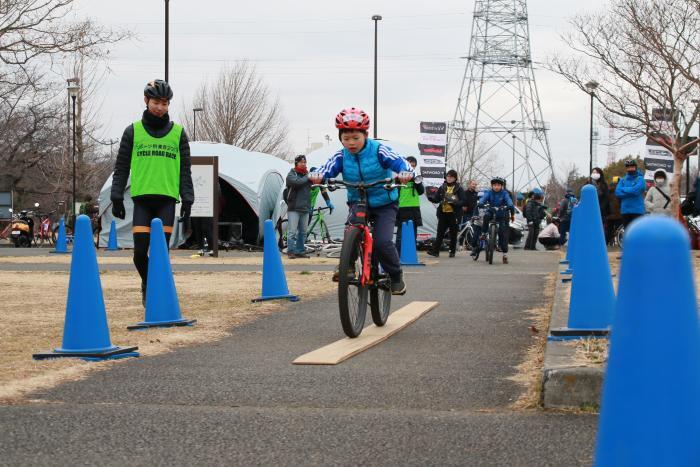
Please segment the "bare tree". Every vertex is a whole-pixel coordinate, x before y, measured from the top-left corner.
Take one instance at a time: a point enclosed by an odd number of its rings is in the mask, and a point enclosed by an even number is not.
[[[460,182],[465,184],[472,180],[476,181],[478,185],[487,185],[493,175],[501,171],[502,167],[498,160],[497,153],[487,153],[487,146],[482,142],[478,140],[474,147],[474,151],[475,157],[470,157],[469,153],[462,151],[453,153],[446,162],[449,169],[453,169],[457,171]],[[468,141],[465,145],[471,148],[472,144]],[[478,162],[478,170],[476,165]]]
[[[595,98],[602,108],[603,117],[608,125],[621,131],[624,137],[633,138],[646,137],[670,151],[674,157],[674,168],[671,186],[673,212],[678,212],[681,182],[682,165],[697,142],[689,139],[690,132],[700,113],[700,53],[696,37],[700,24],[700,8],[697,0],[615,0],[606,11],[595,14],[580,15],[572,19],[573,32],[563,38],[577,55],[570,58],[555,57],[550,64],[552,69],[587,93],[586,83],[593,79],[601,83],[595,92]],[[668,124],[658,119],[660,114],[670,116]]]
[[[191,109],[197,107],[204,108],[197,117],[197,139],[230,144],[248,150],[271,154],[284,159],[288,154],[287,129],[278,100],[272,98],[270,90],[258,74],[254,66],[245,61],[239,62],[234,66],[223,68],[216,79],[202,84],[196,93],[191,105],[182,109],[181,119],[190,136],[194,134]]]

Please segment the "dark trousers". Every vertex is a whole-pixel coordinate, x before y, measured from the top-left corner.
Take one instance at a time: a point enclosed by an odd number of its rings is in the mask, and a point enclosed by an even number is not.
[[[498,225],[498,245],[502,253],[506,254],[508,251],[508,241],[510,232],[508,218],[501,218],[497,219]],[[483,227],[488,229],[488,225],[492,218],[492,214],[488,213],[484,216]]]
[[[556,249],[554,248],[559,245],[559,238],[555,237],[546,237],[544,238],[539,238],[539,243],[540,243],[548,250]]]
[[[528,223],[528,234],[525,245],[524,249],[531,250],[536,250],[537,239],[540,231],[539,227],[539,223],[533,222]]]
[[[622,214],[622,223],[625,229],[625,231],[627,230],[629,225],[635,220],[643,215],[643,214],[630,213],[628,214]]]
[[[559,243],[560,245],[564,245],[566,243],[570,226],[570,219],[565,219],[567,220],[561,220],[559,231],[560,231]]]
[[[438,221],[436,241],[432,251],[439,254],[440,249],[446,232],[449,230],[450,240],[450,244],[449,249],[450,253],[454,253],[456,251],[457,235],[458,234],[457,227],[457,218],[454,212],[450,213],[440,212],[438,216]]]
[[[144,199],[134,198],[133,225],[133,236],[134,244],[133,261],[144,285],[147,283],[148,269],[148,255],[150,243],[150,225],[152,220],[156,218],[161,219],[165,236],[166,245],[168,246],[173,228],[175,215],[175,199],[150,198]]]
[[[205,238],[209,250],[213,250],[213,234],[212,230],[213,226],[213,218],[209,217],[196,217],[192,219],[192,223],[197,235],[196,235],[200,250],[205,250]]]
[[[370,207],[368,210],[369,220],[373,225],[373,230],[372,234],[374,243],[373,250],[380,264],[384,270],[393,280],[397,280],[400,276],[401,272],[400,260],[393,241],[394,230],[398,208],[396,202],[382,207]],[[356,204],[350,206],[349,217],[353,216]]]

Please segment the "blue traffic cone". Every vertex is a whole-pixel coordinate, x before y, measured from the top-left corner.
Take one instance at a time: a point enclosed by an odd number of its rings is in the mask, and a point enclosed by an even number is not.
[[[89,360],[98,360],[138,356],[137,347],[117,347],[111,343],[101,285],[95,249],[93,242],[90,218],[81,214],[77,219],[72,256],[62,347],[50,352],[34,354],[33,359],[41,359],[63,357],[78,357]]]
[[[168,247],[165,240],[165,236],[161,219],[155,218],[151,222],[148,269],[146,296],[145,316],[144,321],[135,325],[127,326],[128,330],[135,330],[156,327],[187,326],[195,323],[197,319],[188,319],[182,318],[169,257]]]
[[[561,274],[573,274],[574,265],[575,261],[577,232],[576,231],[580,223],[576,221],[577,216],[576,215],[578,209],[583,200],[581,202],[573,207],[571,217],[569,233],[569,237],[567,243],[566,259],[564,264],[568,265],[567,269],[561,272]]]
[[[639,220],[626,232],[617,303],[606,374],[604,382],[595,461],[595,466],[696,466],[700,463],[700,331],[689,237],[684,228],[670,217],[650,216]],[[654,290],[644,289],[652,275]],[[650,268],[650,251],[653,256],[653,267]]]
[[[417,255],[413,221],[411,220],[402,223],[401,251],[400,260],[401,265],[410,266],[425,266],[424,263],[419,262]]]
[[[118,251],[119,249],[118,244],[116,222],[115,220],[112,220],[110,227],[109,239],[108,244],[107,251]]]
[[[264,251],[263,266],[262,289],[262,295],[252,300],[254,302],[277,299],[287,299],[291,301],[298,301],[300,297],[290,294],[288,288],[279,250],[277,246],[276,237],[272,220],[269,219],[264,222]]]
[[[66,234],[65,221],[63,217],[61,217],[59,222],[58,235],[56,240],[55,249],[49,252],[51,253],[64,254],[68,254]]]
[[[567,328],[551,329],[551,336],[567,338],[578,338],[586,336],[603,336],[607,334],[611,325],[615,302],[615,298],[606,245],[598,201],[596,188],[590,184],[583,187],[581,194],[582,201],[577,211],[576,243],[574,250],[575,271],[573,275],[570,299],[568,323]]]

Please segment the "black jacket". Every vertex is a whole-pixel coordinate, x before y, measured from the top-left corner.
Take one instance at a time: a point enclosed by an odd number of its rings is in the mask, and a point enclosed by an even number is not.
[[[478,192],[467,189],[468,190],[464,190],[465,197],[465,201],[463,207],[466,207],[466,214],[469,216],[473,216],[477,214],[476,211],[479,198]]]
[[[455,214],[461,215],[460,211],[465,202],[465,191],[459,183],[455,183],[454,198],[451,202],[447,201],[452,207]],[[442,212],[442,205],[446,202],[445,198],[447,183],[445,182],[433,195],[428,197],[429,200],[434,203],[438,203],[437,213],[438,217]]]
[[[133,124],[130,124],[125,130],[121,139],[113,176],[111,193],[110,197],[112,201],[124,199],[124,193],[130,172],[134,135]],[[180,197],[183,204],[192,204],[194,200],[194,190],[192,181],[190,148],[187,136],[183,128],[180,140]],[[145,130],[152,136],[157,138],[165,136],[173,128],[173,122],[169,121],[167,114],[161,119],[144,110],[142,120]]]
[[[527,201],[524,212],[524,216],[528,222],[532,222],[538,225],[545,218],[546,214],[545,207],[539,202],[532,199]]]

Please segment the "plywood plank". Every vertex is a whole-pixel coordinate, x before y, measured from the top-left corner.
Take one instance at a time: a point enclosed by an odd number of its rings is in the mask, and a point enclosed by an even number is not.
[[[318,365],[334,365],[342,362],[382,342],[417,320],[425,314],[439,305],[439,302],[429,302],[415,301],[390,314],[385,326],[379,327],[373,325],[366,327],[358,338],[346,338],[338,341],[303,355],[294,360],[293,364]]]

